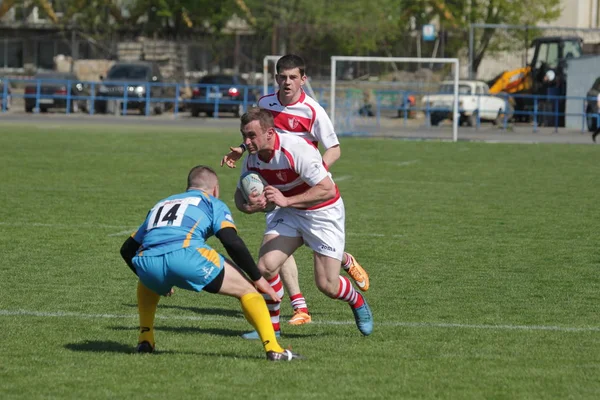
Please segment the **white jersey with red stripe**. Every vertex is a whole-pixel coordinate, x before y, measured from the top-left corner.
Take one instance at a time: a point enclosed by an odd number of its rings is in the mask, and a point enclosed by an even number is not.
[[[272,157],[268,160],[263,160],[256,154],[249,154],[246,159],[241,171],[242,175],[248,170],[258,172],[267,183],[281,191],[284,196],[289,197],[305,192],[328,176],[331,176],[324,164],[321,155],[316,147],[305,139],[297,136],[275,133],[275,146]],[[308,208],[308,210],[321,209],[337,202],[340,198],[340,194],[336,184],[336,194],[334,198]]]
[[[271,112],[274,118],[276,131],[280,133],[285,134],[290,134],[304,138],[318,146],[319,141],[327,149],[340,144],[331,121],[326,112],[319,103],[302,91],[300,98],[297,102],[286,106],[282,105],[278,97],[278,93],[269,94],[264,96],[259,99],[258,106]]]

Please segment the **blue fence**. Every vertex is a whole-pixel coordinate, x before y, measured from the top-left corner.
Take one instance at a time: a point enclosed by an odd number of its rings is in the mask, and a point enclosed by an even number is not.
[[[1,112],[7,112],[8,98],[24,98],[25,110],[38,113],[48,108],[64,108],[66,114],[82,110],[90,114],[110,112],[127,114],[128,110],[134,109],[147,116],[171,109],[176,116],[182,109],[189,109],[194,116],[201,112],[217,118],[224,112],[239,114],[256,104],[263,91],[262,86],[196,84],[108,81],[94,82],[53,79],[25,79],[11,78],[3,80],[1,93]],[[502,114],[500,119],[493,121],[506,129],[514,118],[525,117],[531,120],[534,132],[542,125],[557,128],[567,117],[574,116],[581,119],[581,132],[586,131],[589,126],[600,126],[600,115],[587,113],[587,102],[595,102],[596,98],[573,96],[511,95],[512,101],[521,99],[529,102],[531,106],[528,111],[515,111],[509,103],[509,97],[504,97],[505,106],[509,111]],[[416,112],[424,112],[426,125],[431,125],[432,116],[442,113],[450,113],[449,107],[432,107],[429,102],[415,99],[427,100],[427,96],[436,93],[402,90],[374,90],[375,102],[374,107],[367,110],[358,101],[346,101],[337,109],[346,108],[346,118],[359,117],[367,115],[375,117],[375,123],[379,126],[383,114],[393,113],[407,125],[409,119]],[[482,118],[490,111],[481,106],[484,95],[468,95],[477,98],[477,104],[470,120],[477,129],[487,118]],[[328,88],[316,88],[315,98],[327,109],[328,105]],[[580,103],[579,112],[563,112],[566,100]],[[26,87],[22,95],[10,91],[11,84]],[[184,90],[192,92],[192,98],[183,97]],[[345,98],[356,97],[357,89],[348,89],[354,93]],[[459,106],[459,112],[464,113],[469,111]],[[460,103],[467,95],[458,95]]]
[[[53,79],[22,79],[12,78],[3,80],[1,95],[2,112],[7,112],[9,95],[12,99],[23,98],[26,111],[38,112],[51,108],[64,108],[66,115],[76,110],[84,109],[90,114],[101,112],[121,112],[125,114],[133,108],[148,116],[154,113],[159,113],[167,109],[172,109],[175,116],[184,107],[216,117],[223,112],[239,112],[247,109],[257,102],[262,92],[262,86],[240,86],[208,84],[196,84],[186,85],[174,83],[108,81],[94,82]],[[26,87],[23,93],[15,93],[9,89],[12,84]],[[192,91],[192,98],[182,98],[183,89]]]
[[[504,99],[506,112],[500,113],[500,119],[493,121],[499,124],[505,130],[513,120],[523,116],[531,121],[533,131],[537,132],[540,126],[554,127],[556,132],[567,117],[572,116],[579,118],[581,122],[580,128],[583,133],[590,126],[600,127],[600,114],[587,112],[589,102],[597,102],[596,97],[574,96],[514,95],[497,95],[493,97]],[[374,92],[375,98],[375,108],[368,110],[363,108],[356,111],[356,116],[374,116],[378,127],[383,113],[396,114],[407,125],[408,121],[415,112],[423,112],[425,116],[425,123],[431,127],[432,116],[438,113],[451,114],[451,108],[433,106],[426,100],[428,95],[437,94],[412,91],[394,90],[378,90]],[[487,109],[482,106],[482,99],[491,95],[487,94],[471,95],[459,95],[459,105],[465,97],[476,97],[477,103],[473,115],[475,122],[475,128],[479,128],[484,120],[493,120],[487,117],[482,119],[482,115],[498,112],[498,109]],[[566,101],[573,101],[581,104],[578,112],[565,112],[565,107]],[[529,110],[515,110],[512,103],[519,100],[530,102]],[[466,109],[459,106],[459,114],[471,113],[474,109]],[[410,97],[415,98],[414,102],[409,101]],[[418,97],[423,99],[419,105]]]

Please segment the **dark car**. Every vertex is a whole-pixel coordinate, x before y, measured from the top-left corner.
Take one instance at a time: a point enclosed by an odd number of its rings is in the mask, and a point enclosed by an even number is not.
[[[591,133],[597,129],[600,116],[597,102],[597,98],[600,93],[600,77],[598,77],[592,86],[588,91],[586,97],[586,112],[587,128]]]
[[[11,91],[10,85],[6,84],[6,105],[4,106],[5,87],[5,83],[1,78],[0,81],[0,111],[1,111],[5,108],[6,110],[10,109],[11,101],[11,96],[12,92]]]
[[[137,109],[141,114],[146,114],[146,102],[148,97],[152,99],[166,97],[166,88],[161,85],[153,85],[151,84],[161,83],[163,79],[157,64],[153,62],[140,61],[138,62],[118,62],[112,66],[101,84],[97,85],[96,96],[101,98],[95,99],[95,111],[99,113],[105,113],[110,110],[110,100],[115,101],[111,104],[118,104],[119,100],[122,102],[125,98],[125,87],[127,90],[127,109]],[[165,106],[163,102],[150,101],[151,110],[156,114],[161,114],[164,110]]]
[[[202,112],[211,118],[214,114],[216,108],[220,112],[233,113],[236,117],[240,117],[244,113],[247,106],[255,103],[257,99],[257,94],[255,90],[248,86],[248,82],[239,75],[217,74],[203,76],[193,90],[192,100],[190,107],[192,116],[197,117]]]
[[[70,111],[75,112],[86,109],[87,102],[86,98],[80,99],[76,97],[89,96],[82,82],[80,82],[76,75],[72,73],[54,72],[37,73],[31,82],[27,84],[24,91],[25,95],[25,112],[32,112],[38,104],[40,112],[45,112],[51,108],[61,108],[66,109],[67,105],[67,95],[70,85],[70,94],[72,97],[70,101]],[[39,83],[39,105],[37,99],[38,95],[38,81]]]

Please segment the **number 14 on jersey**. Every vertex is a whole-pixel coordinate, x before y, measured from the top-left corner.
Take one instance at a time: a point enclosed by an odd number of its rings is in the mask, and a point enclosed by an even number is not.
[[[150,217],[148,219],[148,223],[147,230],[163,226],[181,226],[181,224],[187,208],[190,204],[196,206],[200,203],[201,198],[197,197],[188,197],[190,198],[168,200],[158,203],[151,211]]]

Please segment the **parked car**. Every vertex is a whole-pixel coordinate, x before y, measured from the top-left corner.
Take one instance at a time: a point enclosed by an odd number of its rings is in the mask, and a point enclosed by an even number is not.
[[[1,78],[0,80],[0,110],[1,112],[4,108],[4,91],[5,86],[4,82]],[[10,85],[6,84],[6,99],[7,97],[6,106],[6,110],[9,110],[11,105],[11,94],[12,94],[11,90]]]
[[[115,105],[120,99],[124,99],[124,90],[127,86],[127,109],[137,109],[142,114],[146,114],[147,89],[151,99],[168,97],[166,87],[161,85],[151,85],[151,84],[164,82],[157,64],[153,62],[140,61],[138,62],[118,62],[111,67],[107,74],[106,78],[100,77],[104,81],[97,86],[96,96],[101,98],[95,99],[95,111],[99,113],[106,113],[109,109],[109,101],[113,99]],[[166,105],[162,102],[151,101],[151,110],[156,114],[160,114],[164,111]]]
[[[599,112],[597,101],[598,94],[600,94],[600,77],[598,77],[588,91],[586,95],[586,113],[587,127],[590,132],[592,132],[596,130],[598,126],[598,118],[600,117]]]
[[[205,113],[209,117],[213,117],[215,110],[215,104],[218,100],[218,112],[233,113],[236,117],[240,117],[245,111],[244,100],[245,92],[243,91],[248,90],[247,103],[251,105],[256,103],[257,99],[257,94],[256,90],[248,88],[248,83],[245,79],[238,75],[216,74],[203,76],[198,82],[198,86],[194,87],[192,97],[193,102],[190,103],[191,116],[198,117],[201,112]]]
[[[52,72],[37,73],[33,78],[34,80],[27,84],[24,91],[25,95],[25,112],[32,112],[36,106],[37,102],[38,80],[40,80],[39,89],[39,111],[44,112],[51,108],[61,108],[65,109],[67,105],[67,96],[70,81],[70,94],[72,97],[70,104],[70,112],[76,112],[87,109],[87,99],[78,99],[77,96],[88,96],[89,94],[84,85],[74,73]]]
[[[505,115],[510,119],[513,113],[512,107],[504,98],[490,94],[488,84],[482,81],[470,80],[461,80],[458,85],[459,103],[459,125],[466,124],[469,126],[476,126],[478,116],[481,121],[490,121],[495,124],[501,124]],[[424,96],[423,101],[423,107],[425,111],[429,110],[431,125],[437,126],[442,120],[452,117],[452,110],[454,99],[454,81],[443,81],[437,93]]]

